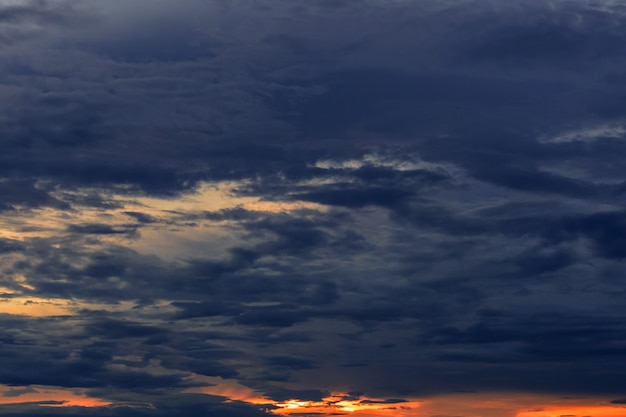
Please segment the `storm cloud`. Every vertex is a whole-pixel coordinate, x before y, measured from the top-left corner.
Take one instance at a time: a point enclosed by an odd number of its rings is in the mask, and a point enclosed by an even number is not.
[[[388,413],[410,412],[410,402],[460,393],[525,393],[602,398],[606,406],[621,404],[626,384],[626,314],[623,263],[626,256],[626,91],[624,87],[626,8],[613,1],[358,1],[121,1],[17,0],[0,2],[0,324],[0,414],[8,416],[252,416],[286,412],[290,399],[338,413],[343,400]]]

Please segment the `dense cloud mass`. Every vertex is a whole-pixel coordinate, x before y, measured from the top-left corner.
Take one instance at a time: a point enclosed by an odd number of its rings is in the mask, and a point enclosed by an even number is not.
[[[509,393],[603,398],[606,406],[624,404],[626,381],[626,318],[624,261],[626,250],[626,6],[611,0],[504,1],[488,0],[229,0],[97,0],[0,0],[0,300],[0,416],[255,416],[286,412],[288,400],[333,405],[350,402],[396,413],[413,412],[407,402],[463,393]]]

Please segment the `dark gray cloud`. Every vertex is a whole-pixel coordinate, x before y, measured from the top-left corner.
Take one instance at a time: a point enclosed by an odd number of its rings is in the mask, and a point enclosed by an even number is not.
[[[55,405],[55,402],[48,402],[7,405],[3,405],[0,410],[3,415],[10,416],[27,416],[35,414],[40,416],[49,417],[78,416],[109,417],[177,416],[196,415],[209,415],[216,414],[229,417],[245,417],[266,416],[267,414],[259,409],[242,402],[223,402],[223,398],[189,394],[176,396],[166,394],[144,407],[126,406],[92,408],[88,407],[43,407],[39,405]]]
[[[295,398],[317,401],[331,392],[348,390],[379,398],[381,404],[401,404],[404,396],[440,395],[462,391],[518,391],[560,395],[623,395],[626,334],[622,262],[626,256],[624,76],[625,9],[609,1],[499,2],[480,0],[453,2],[417,1],[190,1],[181,6],[165,0],[97,2],[19,1],[0,7],[0,91],[0,259],[2,322],[0,384],[16,386],[4,394],[16,398],[39,386],[81,389],[117,404],[99,409],[49,408],[38,402],[1,406],[0,414],[56,416],[266,415],[262,407],[188,391],[231,379],[277,402]],[[37,318],[16,315],[13,309],[29,305],[60,307],[64,314]]]

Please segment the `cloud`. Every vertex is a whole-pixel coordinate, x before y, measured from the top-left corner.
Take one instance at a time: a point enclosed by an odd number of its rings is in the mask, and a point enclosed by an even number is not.
[[[136,0],[103,2],[15,1],[0,7],[1,66],[0,141],[0,302],[4,303],[2,348],[8,363],[0,369],[0,384],[15,385],[14,398],[42,386],[85,391],[88,396],[112,402],[110,406],[87,408],[38,401],[1,407],[0,414],[57,416],[266,415],[273,401],[321,401],[330,392],[349,391],[369,406],[402,407],[403,401],[461,391],[530,391],[544,394],[601,395],[617,399],[624,384],[623,263],[625,252],[623,100],[623,8],[601,1],[496,4],[485,0],[454,2],[419,1],[303,2],[190,1],[183,4]],[[251,404],[199,393],[220,378],[224,385],[252,388],[265,403]],[[13,312],[52,299],[63,307],[34,317]]]

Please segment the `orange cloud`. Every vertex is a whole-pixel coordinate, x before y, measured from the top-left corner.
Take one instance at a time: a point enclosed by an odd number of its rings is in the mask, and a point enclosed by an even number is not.
[[[304,401],[295,399],[275,404],[277,408],[274,412],[275,414],[288,416],[294,414],[309,413],[330,414],[348,414],[362,417],[395,416],[401,417],[406,416],[414,416],[417,410],[422,404],[420,401],[410,400],[387,401],[383,399],[372,398],[368,397],[360,397],[356,398],[345,393],[333,393],[319,401]]]
[[[440,396],[426,399],[421,409],[422,414],[416,414],[416,416],[430,416],[434,415],[451,416],[461,415],[465,417],[599,417],[626,417],[626,408],[621,406],[608,404],[608,398],[590,397],[583,398],[571,397],[561,397],[520,393],[466,393]]]
[[[519,412],[515,417],[597,417],[622,417],[626,416],[626,407],[614,406],[597,406],[591,405],[589,406],[578,406],[566,407],[548,408],[544,409]]]
[[[520,393],[462,393],[445,395],[423,399],[407,398],[403,400],[388,400],[364,396],[356,397],[340,392],[335,392],[319,401],[312,401],[295,398],[281,402],[274,401],[257,392],[241,385],[234,381],[212,378],[213,386],[193,390],[197,392],[223,396],[232,400],[244,401],[251,404],[272,406],[271,414],[282,416],[303,416],[308,415],[331,416],[339,415],[361,417],[425,417],[436,416],[497,417],[626,417],[626,407],[609,404],[606,398],[568,398]]]
[[[281,402],[268,398],[261,393],[244,386],[233,380],[225,380],[221,378],[217,378],[195,375],[189,379],[200,382],[214,384],[206,387],[189,389],[187,392],[201,393],[222,396],[231,400],[242,401],[261,406],[269,406],[273,408],[272,414],[283,416],[310,414],[331,415],[353,415],[361,417],[383,417],[387,416],[402,417],[411,417],[416,415],[415,410],[421,405],[421,401],[411,400],[404,400],[388,401],[381,399],[366,397],[355,398],[346,393],[335,392],[319,401],[313,401],[294,399]]]
[[[72,406],[89,407],[99,407],[108,406],[113,403],[103,399],[91,397],[86,394],[85,390],[77,389],[65,389],[54,387],[32,386],[10,386],[0,385],[0,405],[27,403],[42,403],[41,406],[45,406],[68,407]]]

